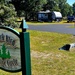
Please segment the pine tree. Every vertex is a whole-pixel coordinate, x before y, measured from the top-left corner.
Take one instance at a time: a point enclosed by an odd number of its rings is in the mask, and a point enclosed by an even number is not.
[[[3,44],[2,46],[2,50],[1,57],[4,59],[12,57],[10,55],[10,54],[9,50],[7,54],[5,44]]]
[[[2,58],[6,58],[6,48],[4,43],[2,46]]]
[[[11,58],[10,53],[8,50],[7,58]]]
[[[1,56],[1,49],[0,51],[0,58]]]
[[[2,46],[2,53],[5,54],[6,54],[6,48],[4,43]]]

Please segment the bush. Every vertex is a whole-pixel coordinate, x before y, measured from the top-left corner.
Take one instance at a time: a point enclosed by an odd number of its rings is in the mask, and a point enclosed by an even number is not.
[[[18,26],[16,15],[17,17],[14,6],[11,4],[6,4],[2,3],[4,4],[0,4],[0,24],[3,25],[14,27],[19,27],[19,24]]]

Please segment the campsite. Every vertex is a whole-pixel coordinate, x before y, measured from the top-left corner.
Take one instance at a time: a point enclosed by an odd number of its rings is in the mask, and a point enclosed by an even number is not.
[[[71,0],[72,4],[69,4],[68,0],[1,0],[0,3],[0,75],[75,75],[75,1]]]

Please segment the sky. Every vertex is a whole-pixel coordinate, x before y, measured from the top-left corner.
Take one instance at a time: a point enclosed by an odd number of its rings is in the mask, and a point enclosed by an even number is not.
[[[75,0],[67,0],[67,4],[68,2],[71,6],[75,1]]]

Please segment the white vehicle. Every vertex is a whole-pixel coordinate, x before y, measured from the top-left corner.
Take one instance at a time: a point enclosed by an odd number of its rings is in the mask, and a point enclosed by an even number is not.
[[[59,12],[55,11],[51,12],[47,10],[48,11],[42,11],[38,12],[38,21],[51,21],[52,23],[53,19],[55,21],[61,21],[62,19],[62,14]]]
[[[62,14],[60,12],[54,11],[52,13],[52,19],[56,21],[58,21],[62,19]]]

